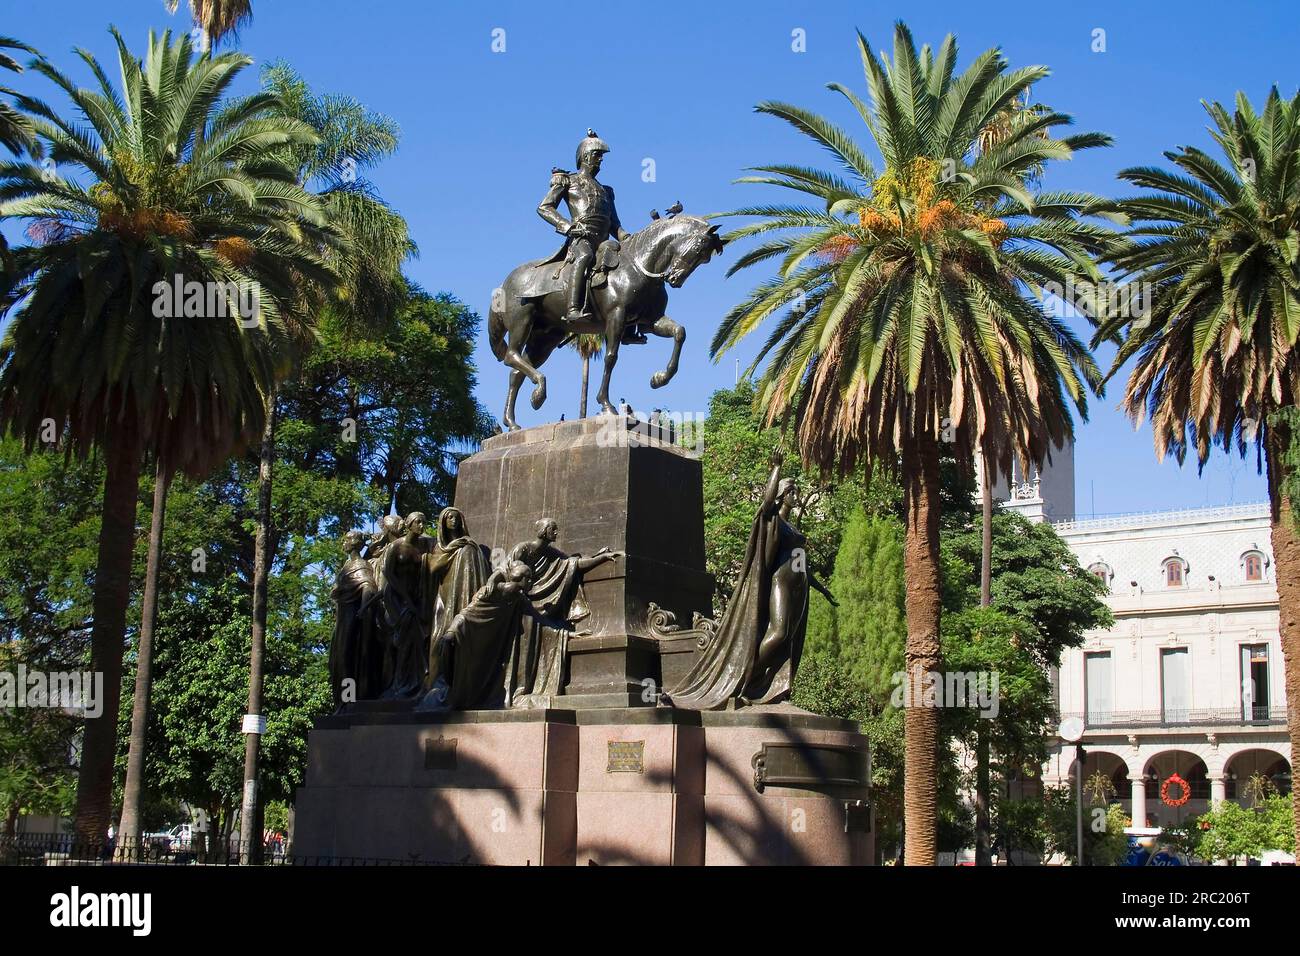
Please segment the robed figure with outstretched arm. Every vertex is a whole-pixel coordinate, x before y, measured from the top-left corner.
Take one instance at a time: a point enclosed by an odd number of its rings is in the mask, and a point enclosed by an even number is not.
[[[792,479],[780,479],[781,453],[773,452],[773,465],[750,535],[737,584],[713,638],[681,683],[665,692],[666,702],[685,709],[706,710],[724,707],[729,699],[741,704],[771,704],[788,698],[802,651],[807,622],[809,585],[821,591],[834,605],[834,599],[807,567],[806,537],[788,521],[797,490]]]

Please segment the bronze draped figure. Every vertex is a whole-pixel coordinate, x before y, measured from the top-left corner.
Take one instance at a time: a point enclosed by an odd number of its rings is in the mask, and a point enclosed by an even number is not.
[[[757,515],[754,520],[737,584],[725,611],[695,664],[676,686],[665,690],[664,703],[687,709],[704,710],[724,708],[731,699],[741,704],[775,704],[788,698],[802,652],[807,623],[809,586],[816,588],[834,604],[834,599],[807,567],[806,537],[788,521],[796,490],[792,479],[780,479],[781,455],[774,452],[773,465]]]
[[[420,710],[444,710],[499,709],[508,705],[505,676],[507,663],[520,631],[525,614],[533,612],[526,597],[533,574],[526,564],[511,562],[491,573],[466,606],[450,619],[437,636],[442,672],[436,684],[420,704]]]
[[[389,637],[387,673],[390,679],[382,697],[401,699],[414,697],[423,685],[430,627],[428,595],[432,586],[429,567],[425,559],[432,543],[424,534],[425,516],[417,511],[405,519],[403,536],[386,544],[384,551],[381,590],[384,618]]]
[[[336,713],[347,703],[377,696],[382,691],[384,647],[377,623],[379,591],[372,564],[361,556],[365,538],[360,531],[351,531],[344,536],[343,549],[347,558],[337,573],[331,594],[335,607],[335,626],[329,654],[330,683]]]
[[[470,536],[462,512],[454,507],[447,507],[439,514],[434,543],[424,557],[426,588],[424,602],[431,626],[427,649],[427,663],[424,681],[425,702],[434,706],[446,697],[446,685],[454,671],[454,645],[443,640],[452,622],[470,603],[489,578],[491,567],[483,548]]]
[[[582,592],[582,577],[598,565],[618,558],[621,553],[602,549],[592,556],[568,555],[557,548],[558,525],[552,518],[542,518],[536,524],[537,538],[517,545],[511,552],[511,560],[531,568],[531,580],[527,598],[538,613],[523,623],[506,667],[507,706],[522,708],[547,707],[563,690],[569,635],[590,612]]]

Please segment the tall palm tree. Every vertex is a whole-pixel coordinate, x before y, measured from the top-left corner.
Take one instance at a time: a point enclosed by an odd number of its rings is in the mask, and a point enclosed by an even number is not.
[[[225,37],[235,35],[240,27],[252,20],[251,0],[188,0],[192,18],[200,34],[200,50],[207,53],[213,44],[218,44]],[[180,0],[163,0],[168,13],[176,13]]]
[[[1270,501],[1293,768],[1300,764],[1300,546],[1287,488],[1296,478],[1289,450],[1296,437],[1294,417],[1278,413],[1300,402],[1300,353],[1295,349],[1300,328],[1300,96],[1285,101],[1273,87],[1260,114],[1240,92],[1233,113],[1217,102],[1205,104],[1224,163],[1190,145],[1163,154],[1177,169],[1142,167],[1123,170],[1121,178],[1146,191],[1121,204],[1134,221],[1124,249],[1113,261],[1150,299],[1144,315],[1116,316],[1099,326],[1097,338],[1121,342],[1110,375],[1135,358],[1121,404],[1135,421],[1150,417],[1157,456],[1183,460],[1191,449],[1202,466],[1214,445],[1245,455],[1252,443],[1263,455]]]
[[[0,314],[13,314],[0,350],[0,425],[35,445],[52,420],[73,454],[103,453],[106,473],[91,635],[92,669],[105,675],[104,717],[86,722],[78,788],[75,828],[83,840],[101,842],[108,828],[139,473],[146,449],[170,472],[202,475],[263,429],[264,396],[286,369],[297,317],[316,289],[330,289],[338,280],[322,250],[342,247],[321,205],[272,154],[288,146],[315,142],[307,125],[267,113],[276,103],[268,93],[228,100],[231,85],[252,60],[239,54],[195,57],[189,37],[151,36],[142,62],[115,30],[122,87],[115,88],[94,56],[81,54],[98,82],[95,89],[82,88],[48,63],[34,66],[68,95],[80,118],[68,120],[43,101],[30,100],[36,131],[51,157],[73,174],[53,177],[31,164],[0,165],[0,219],[25,220],[30,243],[13,250],[14,265],[0,283]],[[177,283],[195,283],[200,297],[177,301]]]
[[[332,260],[342,279],[329,307],[337,311],[345,324],[360,331],[382,325],[394,315],[408,294],[401,263],[416,252],[404,219],[380,199],[362,173],[397,149],[399,130],[393,119],[368,109],[353,97],[313,94],[301,77],[285,63],[275,63],[263,70],[263,88],[276,99],[281,114],[315,131],[313,142],[286,145],[280,159],[294,169],[297,182],[312,193],[348,241],[347,254]],[[272,501],[275,454],[276,392],[270,392],[267,401],[259,458],[258,512],[254,559],[252,634],[248,714],[260,716],[270,568],[275,550]],[[244,797],[240,814],[244,859],[251,863],[260,853],[260,802],[257,795],[259,735],[245,735]]]
[[[977,866],[991,865],[991,824],[989,812],[991,797],[991,745],[987,730],[981,723],[976,731],[975,836],[975,861]],[[979,133],[976,140],[976,152],[984,152],[994,148],[1015,134],[1019,127],[1033,122],[1047,111],[1041,104],[1031,104],[1028,89],[1024,95],[1013,100],[996,115]],[[981,528],[980,603],[984,608],[991,605],[992,563],[993,473],[984,460],[981,452],[977,452],[981,503]],[[1043,165],[1038,163],[1024,169],[1019,174],[1022,181],[1028,185],[1038,184],[1043,172]],[[1037,135],[1041,137],[1050,134],[1040,129]]]
[[[0,99],[0,145],[15,154],[36,149],[38,143],[31,118],[6,99]],[[21,73],[23,68],[19,62],[3,51],[13,50],[36,54],[34,49],[10,37],[0,35],[0,69]],[[0,85],[0,96],[22,98],[14,90]]]
[[[579,407],[579,418],[587,418],[589,374],[591,360],[600,356],[603,345],[603,336],[596,334],[583,333],[574,335],[572,345],[582,359],[582,370]]]
[[[770,318],[776,320],[750,371],[766,361],[757,396],[771,421],[794,407],[800,453],[810,466],[847,473],[859,461],[901,471],[906,519],[907,675],[913,684],[940,667],[939,462],[944,445],[967,468],[978,448],[1004,474],[1013,461],[1040,462],[1072,435],[1071,405],[1086,417],[1086,391],[1100,386],[1100,374],[1084,345],[1042,308],[1033,291],[1045,283],[1099,277],[1093,258],[1110,238],[1110,228],[1082,217],[1110,212],[1109,204],[1093,196],[1070,193],[1030,193],[1023,181],[1025,170],[1110,141],[1100,134],[1041,135],[1071,122],[1068,116],[1048,110],[985,151],[977,148],[978,135],[1013,101],[1049,72],[1038,65],[1011,71],[999,50],[987,50],[957,75],[955,38],[918,53],[906,25],[895,27],[893,61],[877,57],[858,34],[870,102],[834,83],[863,120],[884,162],[881,174],[850,134],[813,112],[786,103],[764,102],[756,110],[783,119],[830,152],[840,169],[833,172],[793,165],[763,166],[741,181],[781,186],[815,198],[818,205],[759,205],[726,214],[756,218],[727,238],[768,237],[738,260],[731,272],[777,259],[778,271],[726,315],[711,345],[716,358]],[[905,715],[905,862],[933,865],[935,855],[938,714],[910,700]]]

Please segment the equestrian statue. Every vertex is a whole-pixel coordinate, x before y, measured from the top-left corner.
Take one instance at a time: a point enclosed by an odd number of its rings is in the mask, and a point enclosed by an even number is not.
[[[533,384],[531,406],[538,410],[546,399],[546,378],[540,369],[552,352],[578,334],[600,334],[604,340],[604,368],[596,400],[606,414],[616,414],[609,400],[610,379],[622,344],[645,344],[648,335],[673,339],[673,350],[666,367],[650,377],[651,388],[665,386],[677,372],[686,330],[666,315],[667,287],[679,288],[695,269],[724,248],[717,226],[700,217],[680,214],[680,203],[670,208],[667,217],[656,216],[645,228],[629,235],[623,228],[616,212],[614,190],[596,179],[609,147],[590,129],[577,148],[575,173],[554,168],[549,189],[537,211],[565,240],[550,258],[528,262],[514,269],[493,295],[487,329],[493,354],[511,369],[503,425],[516,431],[515,401],[525,377]],[[558,209],[563,201],[568,211],[568,218]]]

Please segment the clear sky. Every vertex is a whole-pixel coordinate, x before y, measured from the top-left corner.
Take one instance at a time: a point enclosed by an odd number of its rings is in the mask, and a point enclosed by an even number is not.
[[[553,166],[572,167],[575,146],[590,125],[612,146],[601,177],[617,191],[619,213],[630,230],[677,200],[699,215],[776,197],[762,187],[732,184],[746,166],[786,161],[827,166],[829,159],[785,124],[751,112],[760,99],[785,100],[823,113],[870,141],[850,105],[824,84],[841,81],[866,94],[853,31],[859,27],[877,49],[889,45],[893,21],[903,16],[920,44],[956,33],[963,65],[985,48],[1001,45],[1013,67],[1045,63],[1054,73],[1035,90],[1035,98],[1076,117],[1078,129],[1110,132],[1117,144],[1051,168],[1045,187],[1112,193],[1122,189],[1113,174],[1126,166],[1161,162],[1161,151],[1188,143],[1211,147],[1200,99],[1229,100],[1239,88],[1259,104],[1273,83],[1288,97],[1296,91],[1295,54],[1300,38],[1294,4],[1281,2],[969,4],[701,2],[418,2],[398,0],[253,0],[254,18],[237,43],[260,64],[284,57],[319,91],[351,94],[402,124],[402,148],[372,176],[381,192],[408,220],[422,253],[407,272],[428,289],[450,291],[485,317],[491,293],[516,263],[552,252],[559,238],[535,213]],[[1253,464],[1215,454],[1199,479],[1194,464],[1156,463],[1148,427],[1136,431],[1116,409],[1122,375],[1077,432],[1077,508],[1080,515],[1261,500],[1265,490]],[[669,313],[689,330],[682,371],[666,390],[651,392],[647,379],[669,354],[665,340],[623,351],[611,393],[638,408],[663,407],[702,413],[712,390],[729,384],[757,346],[749,343],[714,366],[706,350],[720,317],[765,273],[723,278],[736,252],[729,250],[671,295]],[[142,52],[149,28],[190,29],[185,7],[168,17],[160,0],[1,0],[0,31],[32,44],[84,83],[89,77],[70,51],[80,45],[112,63],[110,21]],[[546,366],[551,397],[540,413],[520,404],[523,425],[576,414],[578,359],[561,353]],[[506,376],[479,337],[480,398],[499,416]],[[48,82],[26,75],[13,84],[66,105]],[[654,161],[654,182],[642,180],[647,158]],[[796,52],[795,30],[803,30],[804,52]]]

